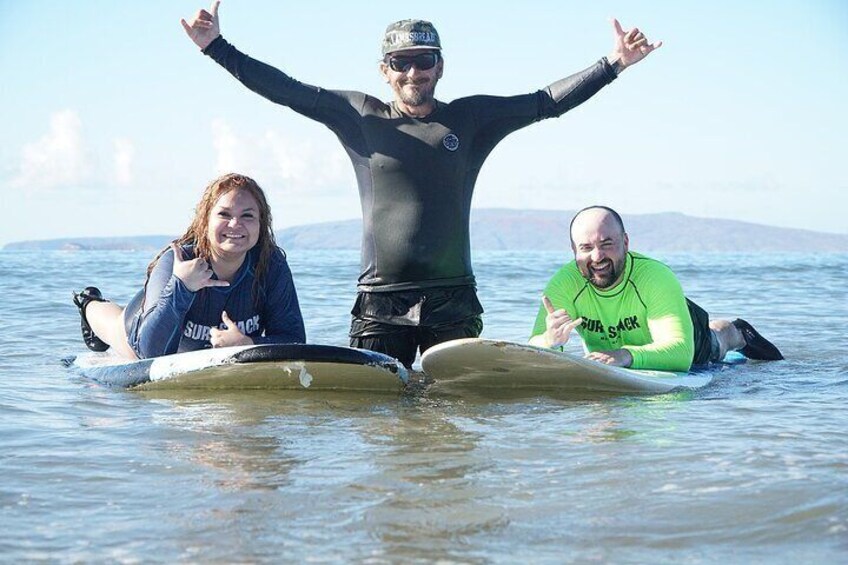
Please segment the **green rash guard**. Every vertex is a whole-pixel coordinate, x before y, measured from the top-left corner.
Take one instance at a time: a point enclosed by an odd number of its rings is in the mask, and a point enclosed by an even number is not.
[[[634,252],[627,252],[622,281],[609,289],[598,289],[583,277],[574,261],[569,262],[554,275],[545,288],[545,293],[557,309],[565,309],[573,320],[581,316],[584,320],[577,330],[589,352],[628,349],[634,358],[630,368],[678,371],[689,371],[695,351],[692,321],[680,283],[669,267],[658,261]],[[531,337],[545,333],[547,312],[542,304],[537,316]]]

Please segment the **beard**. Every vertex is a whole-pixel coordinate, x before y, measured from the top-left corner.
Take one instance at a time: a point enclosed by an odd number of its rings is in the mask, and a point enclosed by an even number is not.
[[[435,81],[429,80],[425,80],[416,82],[410,81],[403,85],[399,85],[397,92],[399,97],[403,103],[409,106],[414,107],[425,105],[433,101],[434,99]],[[413,85],[415,88],[408,88],[409,85]]]
[[[610,288],[618,281],[623,272],[625,260],[615,261],[611,259],[606,259],[598,263],[588,263],[584,265],[580,265],[581,274],[594,286],[601,289]],[[598,267],[604,268],[600,273]]]

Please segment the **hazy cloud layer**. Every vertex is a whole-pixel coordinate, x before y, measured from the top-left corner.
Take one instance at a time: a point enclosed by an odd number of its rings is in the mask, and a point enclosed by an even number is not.
[[[82,121],[74,110],[63,110],[53,114],[50,119],[49,130],[40,138],[24,145],[21,151],[21,158],[18,172],[11,181],[12,186],[18,188],[35,189],[54,188],[77,184],[85,178],[89,169],[84,148],[82,132]]]
[[[116,184],[120,186],[127,186],[132,184],[133,180],[133,161],[135,153],[135,148],[133,143],[130,139],[124,138],[118,138],[113,141],[114,153],[114,176]]]
[[[290,192],[310,192],[315,189],[332,190],[340,189],[347,191],[353,182],[350,165],[340,148],[330,152],[317,148],[313,143],[297,138],[291,138],[270,130],[260,137],[248,139],[239,135],[225,120],[217,119],[212,122],[213,146],[216,152],[215,167],[217,173],[242,172],[268,182],[280,183],[280,188]]]

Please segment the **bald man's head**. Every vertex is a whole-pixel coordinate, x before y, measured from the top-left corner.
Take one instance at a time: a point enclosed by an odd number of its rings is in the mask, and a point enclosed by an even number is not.
[[[573,232],[575,224],[579,219],[581,223],[585,221],[593,222],[604,221],[614,221],[622,234],[626,233],[621,216],[613,209],[601,205],[593,205],[580,210],[575,214],[570,223],[569,230],[572,246],[574,248],[574,237]],[[588,216],[583,218],[580,216]]]
[[[618,283],[622,276],[629,247],[629,239],[624,229],[623,222],[619,214],[610,208],[603,206],[592,206],[579,211],[572,220],[570,227],[570,235],[576,263],[581,273],[591,284],[602,289],[611,287]]]

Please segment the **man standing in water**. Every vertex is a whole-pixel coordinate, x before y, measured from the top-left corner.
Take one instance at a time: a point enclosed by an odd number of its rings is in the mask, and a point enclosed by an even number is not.
[[[571,244],[575,259],[561,268],[547,284],[529,343],[543,347],[558,347],[568,342],[571,332],[577,329],[588,352],[587,357],[605,364],[642,369],[688,371],[692,365],[704,365],[722,360],[728,351],[737,350],[748,358],[762,360],[780,360],[784,358],[775,346],[763,337],[745,320],[710,320],[707,312],[686,298],[674,273],[663,263],[629,250],[629,240],[619,213],[604,206],[592,206],[579,211],[572,220],[570,228]]]
[[[255,93],[326,125],[337,135],[353,164],[359,189],[363,219],[361,272],[350,332],[352,346],[388,353],[410,367],[417,352],[441,342],[481,334],[483,310],[477,298],[470,256],[469,220],[472,194],[482,164],[497,144],[510,133],[545,118],[557,117],[588,99],[628,68],[662,45],[650,43],[637,28],[625,32],[614,19],[615,43],[612,53],[585,70],[558,81],[535,93],[510,97],[472,96],[445,103],[434,98],[435,88],[445,69],[439,35],[430,21],[404,20],[389,25],[383,39],[379,72],[392,89],[395,99],[388,104],[361,92],[331,91],[301,83],[276,69],[244,55],[220,36],[219,1],[214,2],[209,11],[201,10],[189,21],[181,20],[186,33],[198,47]]]

